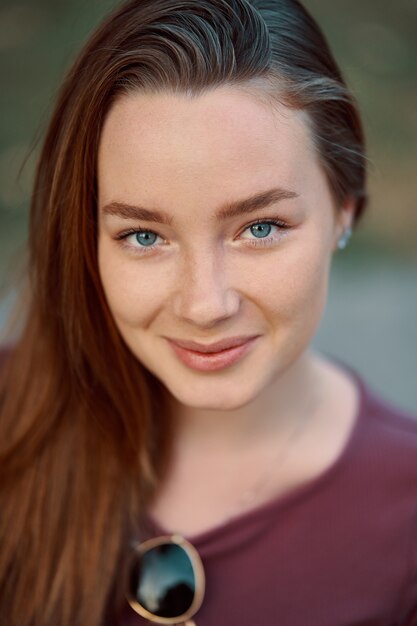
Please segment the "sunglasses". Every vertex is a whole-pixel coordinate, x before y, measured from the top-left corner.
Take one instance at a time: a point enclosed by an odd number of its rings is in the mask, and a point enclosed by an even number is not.
[[[184,624],[184,626],[196,626],[191,619],[201,606],[205,590],[205,577],[203,565],[199,555],[195,548],[182,536],[176,534],[168,536],[161,536],[133,545],[133,552],[129,569],[127,600],[134,611],[151,622],[159,624]]]

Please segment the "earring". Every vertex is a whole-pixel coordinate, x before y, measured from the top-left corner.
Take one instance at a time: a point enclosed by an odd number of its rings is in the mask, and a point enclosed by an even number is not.
[[[353,232],[351,227],[348,227],[344,232],[340,238],[337,245],[338,249],[342,249],[346,248],[348,242]]]

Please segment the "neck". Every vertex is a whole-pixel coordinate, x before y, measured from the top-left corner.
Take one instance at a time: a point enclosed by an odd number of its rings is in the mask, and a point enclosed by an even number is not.
[[[322,386],[318,358],[311,351],[306,351],[269,384],[258,396],[244,406],[231,410],[223,410],[199,408],[184,405],[172,398],[174,420],[175,418],[177,443],[198,449],[214,447],[218,450],[222,448],[233,448],[238,449],[256,442],[266,441],[273,435],[275,439],[281,436],[285,438],[296,422],[302,419],[308,419],[321,399],[317,394],[321,392]]]

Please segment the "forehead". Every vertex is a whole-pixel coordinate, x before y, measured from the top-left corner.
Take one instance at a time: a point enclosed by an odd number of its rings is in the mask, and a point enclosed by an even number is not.
[[[279,105],[269,105],[235,88],[220,88],[195,98],[180,94],[148,94],[134,93],[122,96],[116,101],[105,119],[100,140],[98,159],[99,194],[104,202],[115,200],[114,195],[122,194],[124,200],[133,202],[145,195],[152,200],[157,192],[181,196],[185,192],[201,199],[201,194],[215,202],[228,193],[241,196],[274,184],[295,187],[319,166],[304,113]]]

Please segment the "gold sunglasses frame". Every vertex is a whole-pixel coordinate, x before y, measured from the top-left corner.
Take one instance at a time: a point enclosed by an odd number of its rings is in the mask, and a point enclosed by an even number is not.
[[[147,619],[151,622],[159,624],[184,624],[184,626],[195,626],[195,624],[191,619],[201,606],[204,598],[205,590],[205,574],[201,558],[196,549],[191,543],[182,536],[178,534],[158,536],[133,545],[133,550],[142,555],[151,549],[166,543],[173,543],[180,546],[186,553],[190,561],[193,571],[195,582],[195,592],[193,601],[189,609],[183,614],[175,617],[169,618],[157,616],[150,612],[135,599],[131,597],[127,593],[126,597],[132,609],[141,616]]]

